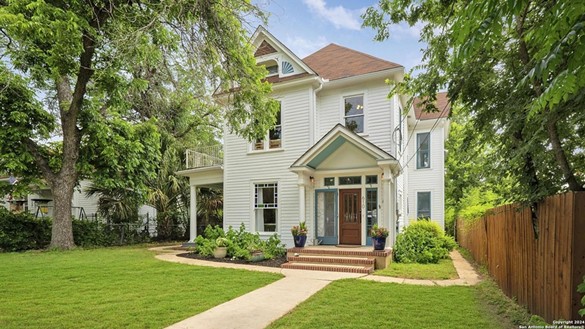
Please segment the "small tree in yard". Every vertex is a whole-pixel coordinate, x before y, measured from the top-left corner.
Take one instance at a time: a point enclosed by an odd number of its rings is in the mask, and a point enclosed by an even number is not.
[[[239,0],[197,1],[68,1],[0,0],[0,131],[0,170],[25,179],[36,177],[45,179],[52,192],[55,206],[50,247],[67,249],[74,246],[71,217],[71,202],[74,189],[80,178],[90,177],[96,186],[113,190],[129,190],[145,196],[146,181],[154,177],[160,158],[160,135],[156,120],[176,118],[178,112],[197,118],[184,132],[224,117],[231,130],[251,139],[265,131],[273,124],[277,107],[275,102],[267,98],[271,86],[261,81],[266,70],[257,67],[242,24],[244,15],[263,16],[254,5]],[[228,106],[224,112],[214,104],[211,94],[216,90],[227,91],[222,99]],[[158,109],[165,109],[163,118],[152,114]]]

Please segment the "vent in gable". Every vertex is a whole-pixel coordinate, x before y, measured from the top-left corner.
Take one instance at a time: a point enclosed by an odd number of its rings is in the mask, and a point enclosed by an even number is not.
[[[286,61],[283,61],[282,64],[282,74],[289,74],[294,72],[294,69],[292,64]]]

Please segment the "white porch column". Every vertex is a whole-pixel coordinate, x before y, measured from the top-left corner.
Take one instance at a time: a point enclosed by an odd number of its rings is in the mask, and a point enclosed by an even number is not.
[[[389,231],[390,243],[393,247],[396,237],[396,220],[397,216],[396,211],[396,181],[393,175],[389,185],[389,212],[390,210],[389,217],[389,225],[388,227]]]
[[[305,218],[306,212],[306,205],[305,188],[305,184],[300,184],[298,185],[299,189],[299,221],[306,221],[307,219]]]
[[[190,188],[190,224],[189,237],[190,235],[189,243],[194,243],[197,235],[197,200],[196,196],[197,190],[197,186],[195,185],[191,185]]]
[[[391,177],[385,172],[382,181],[383,186],[383,190],[382,201],[383,199],[382,210],[383,214],[382,221],[379,225],[382,227],[388,228],[390,235],[386,242],[387,246],[391,240],[392,242],[392,229],[390,226],[390,196],[391,192],[390,187]]]

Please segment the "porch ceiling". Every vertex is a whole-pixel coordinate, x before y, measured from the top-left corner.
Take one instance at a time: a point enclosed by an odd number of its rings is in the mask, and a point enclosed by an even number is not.
[[[222,165],[214,166],[200,168],[196,168],[184,170],[176,172],[177,175],[182,176],[188,177],[190,181],[190,185],[201,186],[209,186],[219,184],[223,184],[223,175],[224,169]]]

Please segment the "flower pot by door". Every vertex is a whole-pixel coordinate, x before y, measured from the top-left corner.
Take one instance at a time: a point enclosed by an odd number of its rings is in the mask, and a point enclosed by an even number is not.
[[[372,237],[373,247],[374,245],[374,250],[384,250],[386,241],[386,238],[384,237]]]
[[[304,246],[306,242],[307,236],[305,235],[301,236],[294,236],[294,241],[295,247],[300,247],[300,248],[304,247]]]

